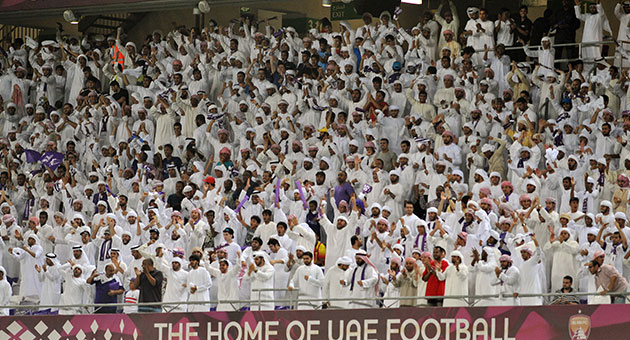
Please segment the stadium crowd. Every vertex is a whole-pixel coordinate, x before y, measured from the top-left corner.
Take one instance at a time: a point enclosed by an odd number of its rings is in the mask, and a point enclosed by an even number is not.
[[[222,27],[212,20],[200,31],[182,26],[165,33],[156,30],[142,42],[124,41],[121,29],[115,36],[66,36],[60,28],[56,40],[15,39],[3,54],[0,81],[0,189],[1,229],[0,305],[34,303],[61,314],[168,311],[192,311],[289,308],[288,299],[297,299],[298,309],[418,306],[466,306],[468,301],[443,296],[491,296],[475,300],[477,306],[561,303],[623,303],[630,271],[627,216],[630,212],[630,119],[628,61],[622,42],[630,40],[630,1],[618,2],[614,14],[620,22],[614,61],[602,59],[602,45],[583,46],[579,60],[557,64],[554,60],[578,58],[576,46],[554,48],[554,44],[576,42],[576,30],[584,23],[582,42],[598,42],[613,33],[602,5],[562,2],[563,7],[531,22],[526,6],[515,12],[467,8],[468,18],[458,18],[454,1],[442,1],[436,12],[425,12],[414,27],[401,28],[395,14],[364,15],[360,28],[342,22],[336,32],[326,18],[301,38],[292,27],[277,28],[241,17]],[[123,302],[125,307],[83,308],[76,304]],[[137,307],[136,302],[176,302],[172,305]],[[550,299],[526,294],[566,293]],[[599,293],[590,296],[572,295],[577,292]]]

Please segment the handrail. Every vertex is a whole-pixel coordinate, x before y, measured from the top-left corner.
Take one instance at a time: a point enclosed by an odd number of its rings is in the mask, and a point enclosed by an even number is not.
[[[225,300],[191,301],[163,302],[128,304],[130,303],[88,304],[54,305],[9,305],[3,306],[0,308],[13,309],[58,309],[75,308],[108,307],[139,307],[150,306],[155,307],[179,305],[194,305],[219,304],[237,304],[241,305],[245,304],[268,303],[272,302],[279,303],[295,302],[296,299],[251,299],[249,300]],[[465,300],[470,304],[469,302],[474,301],[499,298],[504,299],[512,299],[512,295],[490,294],[488,295],[459,295],[437,296],[412,296],[390,297],[362,297],[359,302],[373,302],[386,300],[389,301],[425,300],[432,299],[448,299]],[[603,294],[595,292],[576,292],[574,293],[566,293],[518,294],[518,298],[535,297],[568,297],[591,296],[623,296],[628,299],[630,292],[610,293]],[[355,302],[360,300],[345,297],[341,298],[302,298],[298,297],[297,302]],[[272,291],[276,289],[264,289],[263,291]],[[415,305],[421,307],[427,305]]]

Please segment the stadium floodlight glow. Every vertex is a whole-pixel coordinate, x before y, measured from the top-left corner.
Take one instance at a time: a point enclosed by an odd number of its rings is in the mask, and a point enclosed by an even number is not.
[[[78,24],[79,22],[79,20],[73,12],[72,10],[65,10],[63,14],[64,20],[74,25]]]
[[[331,5],[331,0],[322,0],[322,6],[325,7],[331,7],[332,3]]]
[[[197,6],[197,7],[200,12],[206,14],[204,13],[209,13],[211,8],[208,2],[204,0],[201,1],[200,0]]]
[[[421,0],[401,0],[401,4],[402,3],[417,5],[422,5],[423,1]]]

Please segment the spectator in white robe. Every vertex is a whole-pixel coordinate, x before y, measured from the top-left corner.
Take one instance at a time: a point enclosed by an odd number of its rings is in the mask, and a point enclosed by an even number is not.
[[[300,299],[322,299],[322,289],[324,282],[324,275],[321,267],[312,263],[313,255],[311,251],[306,251],[302,256],[303,265],[297,268],[294,277],[289,284],[289,290],[297,289],[299,290],[298,299],[298,304],[297,309],[315,309],[322,303],[317,301],[304,301]]]
[[[188,272],[183,269],[184,261],[178,257],[174,257],[171,262],[171,267],[166,270],[161,270],[167,281],[166,288],[162,300],[164,302],[181,302],[182,304],[175,305],[175,304],[164,305],[162,308],[163,312],[186,312],[188,306],[184,303],[188,300],[188,282],[189,284]]]
[[[23,246],[20,248],[9,248],[9,252],[20,261],[20,288],[19,295],[24,297],[31,296],[39,297],[41,293],[42,284],[37,275],[35,265],[41,265],[43,261],[42,255],[43,251],[42,247],[39,244],[39,239],[35,234],[31,234],[27,240],[27,245]]]
[[[61,295],[59,303],[59,314],[64,315],[69,315],[82,314],[86,309],[79,307],[70,307],[64,308],[63,305],[75,305],[88,303],[88,292],[90,288],[89,284],[87,283],[83,273],[83,266],[76,264],[71,266],[67,265],[60,267],[60,272],[63,277],[64,284],[63,285],[63,292]]]
[[[6,271],[4,267],[0,266],[0,306],[6,306],[10,304],[10,299],[12,295],[12,289],[11,284],[7,281]],[[0,315],[9,316],[10,310],[7,308],[0,308]]]
[[[583,14],[581,11],[581,0],[576,0],[574,7],[576,18],[584,22],[582,39],[581,43],[595,42],[599,42],[603,40],[605,30],[608,34],[612,35],[612,31],[609,24],[602,6],[599,2],[589,4],[587,12]],[[596,58],[601,58],[601,45],[594,45],[592,46],[585,46],[582,51],[582,58],[585,63],[585,70],[590,71]]]
[[[335,299],[346,298],[349,294],[348,286],[341,283],[345,280],[346,272],[353,263],[352,257],[343,256],[336,261],[336,265],[327,270],[324,278],[323,293],[323,299]],[[347,308],[349,304],[348,301],[343,301],[328,300],[324,304],[327,308],[336,309],[343,309]]]
[[[251,283],[251,299],[261,301],[251,303],[251,311],[274,310],[274,295],[272,290],[274,287],[274,267],[270,264],[266,253],[262,251],[257,251],[253,253],[254,263],[249,264],[247,276]]]
[[[537,247],[533,250],[526,245],[520,246],[520,254],[523,260],[519,267],[521,274],[521,281],[519,290],[519,294],[539,294],[543,293],[541,275],[542,255],[534,233],[531,237]],[[521,297],[520,299],[521,305],[530,306],[542,305],[543,301],[542,296],[535,296],[531,297]]]
[[[498,294],[499,291],[498,286],[489,284],[487,283],[496,281],[495,269],[498,265],[494,249],[486,246],[482,250],[481,255],[475,248],[473,251],[473,260],[469,271],[476,271],[475,284],[475,295],[493,295]],[[476,304],[476,306],[492,306],[495,302],[495,298],[482,298]],[[495,237],[499,238],[498,233]]]
[[[214,284],[218,287],[217,295],[219,302],[216,307],[216,311],[238,311],[239,304],[223,302],[224,301],[233,301],[239,299],[239,287],[238,276],[242,265],[232,265],[227,259],[221,259],[219,262],[219,267],[218,269],[211,266],[206,267],[213,279]],[[242,266],[247,266],[243,260]]]
[[[577,277],[577,263],[576,256],[579,250],[579,244],[572,238],[570,228],[561,228],[557,239],[554,231],[550,227],[549,231],[550,235],[549,243],[545,245],[543,250],[552,253],[551,283],[552,291],[556,291],[562,288],[562,279],[566,276]]]
[[[187,287],[189,290],[188,302],[210,301],[210,288],[212,285],[212,280],[209,273],[204,267],[200,266],[201,259],[196,255],[191,255],[189,258],[190,271],[188,273],[188,282]],[[188,312],[207,312],[210,308],[209,304],[188,304]]]
[[[383,199],[382,204],[388,206],[392,208],[391,220],[397,220],[403,216],[403,203],[405,199],[404,194],[405,190],[400,182],[401,174],[399,170],[395,169],[389,172],[390,182],[391,184],[384,187],[383,192]]]
[[[35,265],[35,269],[38,274],[38,278],[42,285],[39,305],[49,306],[47,305],[53,306],[58,305],[61,292],[61,276],[59,273],[59,269],[60,265],[56,255],[57,254],[51,253],[46,254],[45,263],[40,267],[39,265]],[[43,309],[52,311],[53,313],[59,309],[55,307],[48,307]]]
[[[461,252],[457,250],[451,252],[451,261],[452,265],[449,265],[444,272],[445,276],[445,288],[444,295],[445,297],[449,296],[468,295],[468,279],[469,269],[463,262],[463,256]],[[467,302],[462,299],[445,298],[443,304],[444,307],[449,307],[456,306],[463,307],[468,306]]]
[[[378,271],[376,267],[369,259],[366,252],[363,250],[359,250],[355,256],[355,265],[348,270],[346,272],[345,278],[341,284],[349,287],[351,301],[349,307],[352,308],[374,308],[377,302],[372,299],[376,297],[376,289],[378,282]]]
[[[344,255],[345,251],[351,247],[351,237],[355,234],[356,228],[357,212],[352,212],[350,216],[350,220],[343,216],[336,217],[336,220],[334,225],[329,221],[327,215],[323,214],[319,221],[321,226],[326,233],[327,238],[326,253],[326,269],[333,267],[337,259]],[[325,211],[326,203],[323,199],[320,208]]]
[[[275,268],[274,277],[274,296],[276,300],[281,300],[286,298],[286,290],[288,286],[289,273],[284,270],[285,267],[289,260],[288,251],[282,247],[277,239],[272,236],[269,240],[267,244],[270,251],[269,257],[270,261],[268,262]],[[276,302],[276,307],[283,307],[287,306],[287,302]]]
[[[516,306],[520,305],[520,300],[518,296],[518,292],[520,285],[520,273],[519,269],[513,266],[513,262],[510,256],[504,254],[499,259],[500,267],[495,267],[495,280],[491,284],[499,287],[499,292],[500,296],[497,301],[496,305],[512,306]]]

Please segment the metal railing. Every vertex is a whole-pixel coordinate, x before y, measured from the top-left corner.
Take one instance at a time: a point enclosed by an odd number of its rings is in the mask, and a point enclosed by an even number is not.
[[[347,302],[364,306],[370,301],[376,309],[376,302],[389,301],[402,301],[416,300],[410,304],[402,304],[406,306],[423,307],[432,307],[427,304],[417,304],[417,300],[434,300],[436,299],[445,300],[451,299],[458,300],[463,300],[470,307],[474,307],[478,302],[494,299],[508,300],[514,297],[510,295],[491,294],[493,295],[477,295],[473,296],[467,295],[430,296],[375,297],[358,299],[348,298],[322,298],[318,299],[306,298],[302,298],[268,299],[264,299],[260,298],[247,300],[227,300],[193,301],[163,302],[128,304],[130,303],[90,304],[54,305],[10,305],[2,306],[2,308],[20,310],[44,310],[49,309],[60,310],[72,308],[81,308],[87,311],[89,308],[110,307],[158,307],[187,305],[228,304],[239,306],[260,305],[264,303],[271,303],[278,305],[290,304],[296,302],[303,302],[316,307],[315,309],[322,308],[324,303],[339,302]],[[626,302],[630,301],[630,292],[616,293],[607,293],[605,294],[585,292],[576,292],[568,294],[553,293],[533,294],[518,294],[518,298],[538,297],[547,298],[602,296],[618,297],[623,296]],[[277,289],[262,289],[259,294],[265,291],[277,291]],[[293,292],[297,292],[296,288]]]
[[[609,45],[616,45],[619,49],[621,46],[614,40],[602,40],[604,41],[590,42],[582,42],[570,43],[552,44],[551,46],[552,48],[561,47],[578,47],[578,57],[570,59],[555,59],[553,63],[564,63],[571,62],[579,60],[583,60],[582,53],[583,48],[587,47]],[[507,51],[513,51],[524,50],[524,46],[506,46],[505,49]],[[615,55],[611,56],[603,56],[604,60],[609,60],[614,59],[618,57],[615,52]],[[537,50],[543,46],[539,45],[531,46],[527,45],[528,48],[532,50]],[[483,53],[486,51],[483,49],[475,49],[475,52]],[[620,41],[624,44],[630,42]],[[533,61],[529,61],[531,62],[526,63],[533,63]]]

